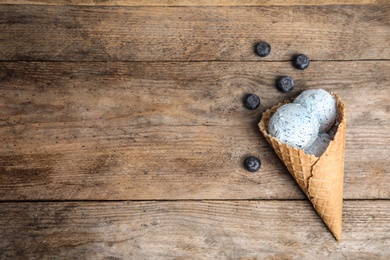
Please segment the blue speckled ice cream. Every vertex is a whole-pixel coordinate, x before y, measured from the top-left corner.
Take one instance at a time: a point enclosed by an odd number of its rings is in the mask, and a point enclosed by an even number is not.
[[[282,143],[286,143],[290,145],[299,149],[303,149],[311,145],[316,139],[318,134],[319,128],[319,123],[316,117],[309,112],[306,108],[298,104],[289,103],[278,108],[271,118],[269,122],[268,129],[269,134],[274,137],[278,139]]]
[[[326,91],[322,89],[313,89],[304,91],[295,99],[293,103],[300,104],[305,107],[313,114],[317,117],[319,122],[320,126],[319,132],[327,132],[332,126],[335,122],[336,116],[337,115],[336,108],[336,100],[331,94]]]
[[[325,151],[332,139],[332,138],[329,134],[325,133],[320,133],[317,138],[312,145],[304,149],[306,154],[312,154],[316,156],[316,157],[320,157]]]

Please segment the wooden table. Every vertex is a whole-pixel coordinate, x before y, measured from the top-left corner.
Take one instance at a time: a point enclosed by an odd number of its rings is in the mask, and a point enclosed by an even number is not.
[[[0,259],[390,259],[390,19],[390,3],[386,0],[323,0],[311,2],[306,0],[231,0],[209,1],[61,0],[0,0]],[[339,94],[347,105],[347,133],[344,187],[343,242],[337,243],[257,128],[261,113],[267,108],[310,88],[322,88]],[[275,78],[287,74],[295,79],[296,87],[290,94],[284,94],[275,90]],[[296,53],[305,53],[312,59],[309,68],[303,71],[292,68],[291,59]],[[248,155],[258,156],[262,162],[261,170],[252,174],[244,169],[243,162]],[[261,97],[261,107],[253,111],[244,108],[242,100],[247,93],[254,93]],[[271,54],[264,59],[254,54],[254,45],[263,39],[272,45]]]

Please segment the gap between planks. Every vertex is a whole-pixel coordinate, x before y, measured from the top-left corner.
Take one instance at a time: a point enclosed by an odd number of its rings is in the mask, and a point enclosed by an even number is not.
[[[266,63],[264,64],[270,63],[291,62],[294,60],[293,59],[277,60],[258,60],[260,61],[252,60],[160,60],[156,61],[152,60],[148,61],[140,60],[106,60],[108,61],[98,60],[94,61],[92,60],[81,60],[83,61],[75,60],[15,60],[0,60],[0,63],[22,63],[20,62],[27,63],[82,63],[86,64],[91,63],[100,63],[104,64],[111,63],[151,63],[149,64],[158,63],[252,63],[257,64]],[[309,63],[322,62],[341,62],[345,63],[356,62],[386,62],[390,61],[390,59],[352,59],[348,60],[326,59],[311,59]]]
[[[276,199],[271,199],[160,199],[144,199],[136,200],[126,199],[122,199],[114,200],[116,199],[102,200],[0,200],[0,204],[19,203],[126,203],[124,202],[132,203],[155,202],[157,203],[162,202],[160,203],[169,202],[175,203],[198,202],[289,202],[310,201],[306,198],[286,198]],[[374,198],[370,199],[362,198],[350,199],[346,198],[348,199],[343,199],[343,202],[371,201],[373,202],[380,201],[390,201],[390,198],[379,198],[381,199]]]
[[[96,0],[1,0],[0,4],[41,5],[68,5],[81,6],[85,5],[90,6],[125,6],[136,7],[151,6],[176,7],[183,6],[181,7],[194,6],[207,7],[240,6],[281,6],[304,5],[362,5],[385,4],[390,3],[386,0],[286,0],[220,0],[215,1],[203,0],[181,0],[177,1],[167,0]]]

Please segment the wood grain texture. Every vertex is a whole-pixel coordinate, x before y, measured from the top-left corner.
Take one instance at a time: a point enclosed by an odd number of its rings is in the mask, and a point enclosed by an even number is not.
[[[185,7],[111,7],[77,6],[1,5],[0,10],[0,60],[96,61],[208,61],[212,60],[235,61],[273,61],[290,60],[296,53],[305,53],[313,60],[349,60],[390,59],[390,12],[390,5],[326,6],[224,7]],[[264,59],[254,55],[254,45],[261,40],[267,40],[272,46],[272,54]]]
[[[249,62],[210,62],[170,63],[166,62],[102,63],[2,62],[0,68],[0,199],[5,200],[116,200],[139,199],[145,200],[182,199],[286,199],[303,198],[302,194],[258,130],[257,125],[263,110],[306,89],[319,87],[338,93],[347,104],[347,138],[344,198],[353,199],[390,198],[388,159],[390,143],[389,134],[390,74],[390,64],[385,61],[355,62],[313,62],[305,72],[294,70],[288,62],[259,63]],[[295,77],[297,87],[290,95],[282,94],[275,89],[274,83],[277,76],[286,74]],[[242,166],[243,159],[250,154],[261,157],[263,164],[259,173],[247,173]],[[258,111],[249,111],[242,106],[242,99],[246,93],[256,93],[262,98],[262,105]]]
[[[33,203],[1,203],[0,211],[1,229],[0,251],[3,259],[132,259],[314,259],[389,259],[390,253],[388,246],[390,242],[390,201],[345,201],[344,208],[343,242],[337,243],[307,201],[225,201],[149,202]]]
[[[388,4],[388,0],[212,0],[214,1],[206,0],[0,0],[0,4],[19,4],[42,5],[74,5],[111,6],[185,6],[269,6],[276,5],[281,6],[304,5],[351,5],[374,4]]]
[[[354,259],[390,259],[390,173],[389,169],[390,125],[390,2],[386,0],[225,0],[209,1],[178,0],[0,0],[0,259]],[[256,127],[263,110],[306,89],[319,87],[335,92],[345,101],[348,108],[343,221],[343,242],[337,243]],[[291,94],[280,94],[273,85],[279,75],[290,75],[296,80],[296,88]],[[289,60],[297,53],[307,53],[313,62],[306,71],[293,70]],[[262,159],[262,171],[251,174],[243,169],[243,160],[250,154]],[[262,104],[257,111],[243,109],[242,99],[248,92],[261,96]],[[260,58],[254,54],[253,47],[260,40],[271,42],[272,50],[270,57]]]

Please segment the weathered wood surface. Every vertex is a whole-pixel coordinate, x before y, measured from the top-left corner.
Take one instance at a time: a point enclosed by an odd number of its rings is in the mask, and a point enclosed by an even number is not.
[[[1,5],[0,10],[0,60],[102,61],[191,61],[220,60],[229,61],[290,60],[292,56],[298,53],[308,54],[312,60],[347,60],[390,59],[390,5],[326,6],[221,7],[216,8],[194,7],[133,7],[59,6],[19,5]],[[272,46],[272,55],[262,59],[254,54],[253,45],[261,40],[267,40]]]
[[[0,0],[0,4],[25,4],[48,5],[82,5],[105,6],[209,6],[264,6],[279,5],[283,6],[300,5],[348,5],[389,4],[388,0],[212,0],[214,1],[206,0]]]
[[[0,259],[390,259],[390,174],[389,170],[390,120],[390,3],[386,0],[242,0],[195,1],[145,0],[0,0]],[[344,195],[344,242],[337,243],[259,132],[256,125],[263,110],[306,89],[320,87],[338,93],[348,106],[348,117]],[[291,75],[296,81],[296,89],[291,94],[280,94],[274,87],[275,78],[281,75]],[[295,53],[307,53],[313,61],[306,71],[293,70],[290,61]],[[243,159],[249,154],[259,156],[263,163],[261,172],[249,173],[242,168]],[[243,109],[242,99],[246,93],[256,93],[262,98],[262,105],[256,112]],[[253,44],[265,39],[272,44],[271,56],[259,59],[253,52]]]
[[[259,131],[257,125],[263,110],[308,88],[321,87],[339,94],[346,103],[348,110],[347,140],[345,170],[345,198],[356,199],[390,198],[390,174],[388,166],[390,141],[389,135],[390,75],[390,63],[383,61],[353,62],[315,62],[304,72],[293,69],[289,62],[256,63],[208,62],[185,63],[147,62],[122,63],[30,62],[2,62],[0,68],[0,199],[5,200],[43,200],[180,199],[282,199],[303,198],[302,194]],[[274,88],[275,77],[286,74],[296,78],[297,88],[286,96]],[[251,154],[259,156],[263,163],[261,171],[257,173],[247,173],[242,165],[244,157]],[[242,98],[247,93],[256,93],[261,97],[263,105],[256,111],[246,110],[242,104]]]
[[[1,229],[0,250],[3,259],[194,259],[390,259],[390,227],[390,201],[377,201],[344,201],[344,225],[343,242],[337,243],[307,201],[223,201],[151,202],[107,202],[19,203],[1,203],[0,212]]]

